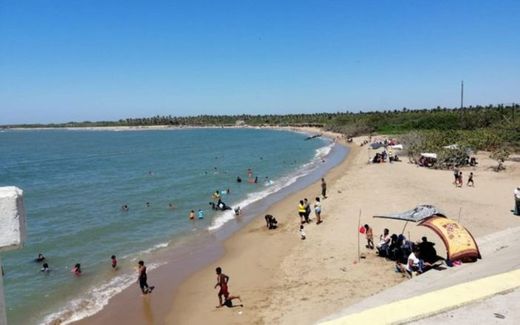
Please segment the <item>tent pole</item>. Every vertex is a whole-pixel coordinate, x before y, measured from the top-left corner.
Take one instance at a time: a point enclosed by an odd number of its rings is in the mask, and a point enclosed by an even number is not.
[[[401,234],[404,234],[405,229],[407,225],[408,221],[407,220],[402,230]]]
[[[361,214],[362,212],[360,208],[359,213],[358,220],[357,235],[358,239],[357,241],[358,247],[358,262],[360,262],[360,231],[359,231],[361,226],[360,223]]]

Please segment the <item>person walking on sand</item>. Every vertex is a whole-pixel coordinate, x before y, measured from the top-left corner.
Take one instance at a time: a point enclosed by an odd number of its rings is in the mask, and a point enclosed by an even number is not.
[[[474,187],[473,172],[470,172],[469,177],[467,182],[467,186],[469,186]],[[470,184],[471,182],[471,186]]]
[[[373,235],[373,231],[371,227],[367,224],[364,225],[367,243],[366,248],[373,249],[374,249]]]
[[[311,211],[310,204],[307,198],[304,199],[305,217],[305,221],[306,223],[310,223],[310,215]]]
[[[214,288],[220,287],[218,294],[219,303],[220,304],[216,307],[219,308],[223,306],[223,299],[224,297],[224,301],[228,299],[229,294],[228,290],[228,286],[229,276],[225,275],[222,271],[221,267],[217,267],[216,270],[217,278],[217,282]]]
[[[327,198],[326,193],[327,189],[327,185],[324,178],[322,178],[321,181],[321,193],[323,198],[325,199]]]
[[[301,240],[305,240],[306,239],[306,235],[304,230],[304,226],[305,225],[301,224],[299,230],[299,232]]]
[[[462,187],[463,185],[463,176],[462,172],[459,172],[459,177],[458,182],[459,180],[458,187]]]
[[[149,286],[147,282],[147,269],[142,260],[138,262],[138,274],[139,272],[138,278],[138,282],[143,295],[149,294],[153,291],[155,287],[153,286]]]
[[[459,172],[458,168],[454,168],[453,172],[454,178],[454,182],[452,183],[456,186],[457,186],[459,177]]]
[[[316,224],[318,225],[318,224],[322,223],[321,216],[321,205],[320,198],[318,197],[315,198],[314,209],[317,220]]]
[[[301,220],[301,224],[305,223],[305,217],[306,211],[304,203],[304,201],[302,200],[299,201],[298,209],[298,213],[300,217]]]

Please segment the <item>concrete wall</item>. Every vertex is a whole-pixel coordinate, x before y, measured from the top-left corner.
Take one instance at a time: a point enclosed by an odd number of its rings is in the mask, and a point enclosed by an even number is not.
[[[23,202],[23,191],[17,187],[11,186],[9,187],[0,187],[0,251],[3,251],[20,248],[23,244],[26,237],[26,217]]]
[[[26,217],[23,202],[23,191],[16,187],[0,187],[0,251],[5,251],[15,249],[22,247],[26,236]],[[7,325],[5,303],[3,289],[3,278],[0,274],[0,325]],[[0,267],[1,265],[1,258],[0,260]]]

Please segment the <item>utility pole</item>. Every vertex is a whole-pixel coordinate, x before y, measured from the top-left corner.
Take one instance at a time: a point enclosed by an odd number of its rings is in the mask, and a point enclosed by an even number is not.
[[[464,92],[464,83],[462,79],[461,84],[461,97],[460,101],[461,101],[460,107],[462,110],[464,106],[463,102]]]

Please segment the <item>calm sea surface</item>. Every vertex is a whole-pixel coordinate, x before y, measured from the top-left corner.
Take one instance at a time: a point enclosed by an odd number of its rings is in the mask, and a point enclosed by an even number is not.
[[[14,131],[0,132],[0,186],[17,186],[23,189],[28,222],[28,237],[24,249],[3,254],[2,259],[5,271],[4,282],[9,324],[31,324],[46,323],[57,317],[69,320],[78,319],[99,309],[112,296],[135,281],[134,266],[138,259],[153,260],[154,253],[169,246],[179,245],[191,237],[202,236],[223,226],[234,217],[231,212],[212,212],[208,204],[214,191],[230,190],[230,194],[222,194],[223,201],[232,206],[240,206],[247,209],[248,204],[280,190],[317,167],[330,150],[332,144],[321,138],[305,141],[306,135],[292,132],[250,129],[184,129],[155,131],[84,131],[76,130]],[[40,272],[40,264],[33,260],[40,251],[46,256],[51,269],[47,275]],[[187,215],[191,209],[204,209],[204,219],[190,222]],[[117,255],[121,269],[114,273],[109,265],[111,254]],[[81,263],[84,274],[78,278],[69,271],[75,263]],[[247,183],[249,167],[258,178],[258,184]],[[129,211],[120,210],[123,204],[128,204]],[[148,268],[156,267],[161,263],[151,263]],[[235,182],[238,175],[243,179],[242,183]],[[264,181],[266,176],[273,181],[268,184]]]

